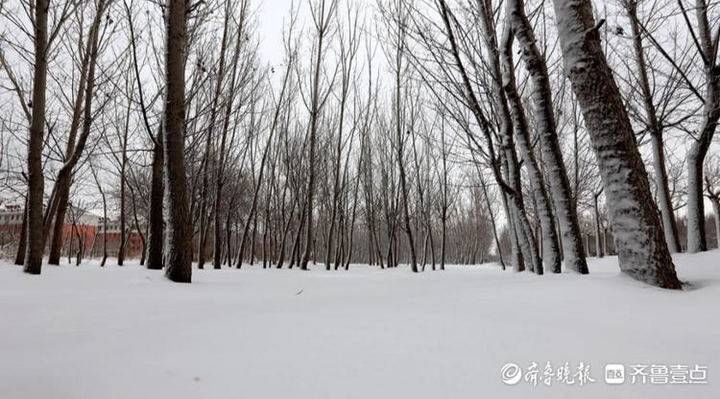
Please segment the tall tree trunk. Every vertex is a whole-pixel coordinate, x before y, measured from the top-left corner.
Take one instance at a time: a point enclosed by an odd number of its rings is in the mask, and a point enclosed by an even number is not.
[[[403,157],[403,146],[401,143],[403,139],[401,129],[399,125],[400,121],[397,121],[398,125],[397,127],[398,141],[397,145],[398,149],[397,153],[399,169],[402,200],[402,208],[405,231],[408,240],[408,244],[410,252],[410,264],[412,272],[418,272],[417,261],[416,257],[415,246],[411,222],[410,220],[408,198],[408,192]]]
[[[680,252],[677,224],[675,218],[668,183],[668,177],[665,162],[665,156],[662,127],[659,123],[648,76],[642,38],[637,15],[637,0],[628,0],[624,3],[629,19],[633,36],[633,44],[640,88],[643,100],[652,149],[654,174],[657,187],[657,203],[660,210],[666,243],[670,252],[675,253]]]
[[[225,110],[225,115],[222,128],[219,155],[216,162],[215,173],[215,197],[213,206],[214,212],[214,217],[213,224],[214,228],[213,235],[213,265],[214,269],[221,269],[221,261],[222,233],[221,229],[222,223],[220,209],[222,195],[226,145],[230,114],[232,108],[234,97],[237,72],[237,67],[243,35],[243,31],[245,16],[245,8],[246,2],[242,2],[241,15],[235,45],[235,50],[233,54],[230,87],[231,94],[226,101]],[[213,101],[213,114],[217,106],[216,99],[220,97],[221,85],[224,77],[225,53],[231,10],[231,2],[226,0],[225,9],[225,17],[223,29],[223,34],[220,57],[220,65],[218,69],[218,77],[216,89],[216,97]],[[214,121],[215,115],[211,115],[211,121]],[[210,129],[215,128],[210,125]]]
[[[533,114],[539,135],[541,149],[546,171],[549,176],[549,181],[561,232],[561,239],[563,248],[564,262],[567,269],[583,274],[589,273],[582,243],[576,208],[572,199],[569,181],[558,139],[556,123],[554,115],[550,81],[544,56],[539,50],[532,26],[526,15],[523,0],[508,0],[506,16],[513,32],[521,46],[524,62],[532,83],[531,97],[534,108]]]
[[[338,209],[338,203],[340,192],[340,175],[342,152],[344,117],[349,86],[349,77],[343,72],[341,95],[340,103],[338,136],[336,143],[336,161],[333,170],[333,189],[331,209],[331,214],[329,224],[329,230],[326,241],[326,249],[325,260],[326,270],[330,270],[330,260],[332,250],[335,244],[334,242],[335,222]],[[337,263],[335,268],[337,270]]]
[[[123,266],[126,253],[127,236],[126,232],[127,228],[127,177],[126,173],[128,160],[127,153],[128,136],[131,104],[128,104],[128,108],[126,118],[123,135],[123,139],[121,151],[120,166],[120,230],[121,234],[117,257],[117,262],[118,266]],[[134,206],[134,197],[133,200],[133,208]],[[141,234],[139,230],[137,231]]]
[[[44,136],[46,96],[47,62],[48,51],[47,40],[47,23],[49,0],[36,0],[35,4],[34,27],[34,67],[32,101],[32,115],[29,133],[27,166],[28,164],[27,223],[27,239],[24,272],[31,274],[40,274],[41,270],[44,246],[43,233],[43,211],[44,177],[42,167],[42,156]]]
[[[149,207],[148,224],[147,268],[156,270],[163,269],[164,223],[163,212],[164,190],[163,154],[162,121],[158,125],[155,135],[150,126],[144,95],[137,54],[137,50],[132,11],[126,0],[124,5],[128,19],[128,24],[130,36],[130,45],[132,52],[133,68],[138,89],[138,97],[143,123],[153,145],[153,149],[151,169],[151,182]]]
[[[353,198],[353,202],[351,214],[351,219],[349,228],[348,247],[347,255],[345,260],[344,267],[347,271],[352,260],[355,228],[355,223],[356,223],[359,192],[360,183],[361,177],[361,167],[363,162],[361,157],[359,161],[358,170],[355,183]]]
[[[58,173],[57,179],[53,191],[55,191],[54,202],[55,213],[53,215],[52,206],[48,210],[48,215],[46,219],[48,222],[54,218],[53,232],[48,263],[55,265],[59,264],[63,242],[63,233],[74,169],[84,150],[90,132],[93,117],[92,110],[92,103],[95,86],[95,73],[97,64],[100,27],[106,7],[106,2],[103,0],[98,2],[96,12],[90,31],[86,48],[87,56],[82,69],[87,68],[87,74],[84,78],[84,95],[78,94],[77,101],[84,100],[84,112],[82,120],[82,131],[75,144],[75,134],[78,128],[75,121],[71,127],[70,137],[68,143],[65,162]],[[76,106],[77,113],[80,108]]]
[[[708,5],[706,0],[696,0],[696,13],[698,25],[698,34],[704,62],[705,82],[705,93],[702,124],[700,128],[700,137],[692,144],[687,157],[688,169],[687,228],[687,251],[691,253],[703,251],[707,249],[705,226],[704,199],[702,194],[703,178],[703,164],[712,140],[720,118],[720,65],[717,60],[719,31],[713,41],[710,23],[708,17]]]
[[[600,25],[595,24],[590,0],[554,0],[556,18],[566,71],[582,110],[593,148],[596,154],[609,208],[621,271],[636,279],[658,287],[677,289],[681,288],[665,241],[661,224],[650,190],[645,167],[640,155],[628,115],[601,46],[599,31]]]
[[[184,152],[185,102],[185,67],[187,3],[183,0],[168,0],[167,28],[166,39],[166,99],[164,116],[165,124],[164,136],[165,172],[167,179],[167,199],[169,220],[168,227],[168,250],[165,276],[173,282],[191,283],[192,265],[192,228],[188,205]]]
[[[499,154],[495,154],[493,135],[490,124],[481,107],[473,85],[465,68],[450,20],[450,14],[445,0],[439,0],[440,12],[456,66],[462,80],[463,94],[473,115],[481,130],[486,142],[487,155],[495,180],[502,189],[506,196],[508,208],[507,212],[514,227],[515,237],[513,244],[513,263],[517,271],[524,270],[524,260],[530,261],[529,268],[542,274],[542,266],[533,235],[526,216],[521,192],[517,189],[520,187],[520,176],[517,169],[518,164],[511,132],[512,127],[507,123],[502,123],[499,132]],[[500,169],[504,168],[510,183],[506,183]],[[469,139],[475,143],[476,139],[474,136],[469,135]],[[501,118],[501,122],[507,119]]]
[[[549,196],[545,187],[545,180],[541,172],[534,154],[527,121],[521,99],[517,91],[512,50],[513,39],[510,30],[506,29],[501,40],[500,63],[502,67],[502,87],[504,91],[500,96],[501,100],[506,93],[515,132],[515,137],[528,173],[528,178],[536,200],[537,216],[540,222],[542,256],[545,267],[555,273],[561,273],[561,260],[558,236]]]
[[[316,160],[318,125],[321,109],[324,101],[321,97],[320,87],[321,67],[323,56],[324,44],[328,30],[330,15],[326,15],[326,4],[325,0],[321,0],[320,5],[313,15],[317,32],[317,45],[313,68],[312,69],[313,78],[312,83],[312,91],[310,101],[309,148],[308,166],[309,170],[309,175],[307,184],[306,201],[303,214],[307,225],[305,239],[305,246],[299,266],[303,270],[308,270],[308,263],[311,255],[314,238],[313,225],[314,203],[313,205],[315,187],[316,173]],[[336,3],[333,1],[330,5],[330,10],[334,9]]]

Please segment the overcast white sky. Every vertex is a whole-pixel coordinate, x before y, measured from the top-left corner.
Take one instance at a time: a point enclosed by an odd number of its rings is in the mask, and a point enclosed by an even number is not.
[[[283,57],[282,44],[282,34],[283,22],[288,16],[292,0],[259,0],[259,3],[254,4],[254,8],[256,8],[258,13],[258,29],[261,41],[260,52],[264,60],[273,64],[281,62]],[[296,4],[301,1],[303,7],[307,7],[307,0],[298,0],[294,0]]]

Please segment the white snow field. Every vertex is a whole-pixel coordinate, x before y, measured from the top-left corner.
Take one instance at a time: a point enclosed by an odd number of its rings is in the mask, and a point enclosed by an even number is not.
[[[500,271],[495,265],[452,267],[445,272],[410,273],[407,269],[385,270],[354,265],[349,272],[325,272],[320,264],[315,271],[265,270],[257,266],[236,270],[194,270],[192,285],[172,284],[159,272],[133,266],[100,268],[95,264],[55,267],[44,265],[42,276],[25,275],[18,266],[0,263],[0,399],[31,398],[133,398],[276,398],[280,399],[361,398],[587,398],[720,398],[720,251],[696,255],[680,255],[675,258],[680,278],[690,284],[682,293],[653,288],[619,275],[616,258],[591,259],[589,277],[570,274],[539,276]],[[582,362],[590,367],[583,385],[555,379],[533,385],[524,375],[516,385],[503,384],[500,369],[507,363],[517,363],[525,373],[532,361],[537,363],[541,374],[548,360],[555,369],[567,362],[572,374]],[[626,367],[624,384],[610,385],[605,382],[605,364],[621,364]],[[629,378],[632,365],[656,365],[646,382]],[[667,384],[692,380],[699,384]]]

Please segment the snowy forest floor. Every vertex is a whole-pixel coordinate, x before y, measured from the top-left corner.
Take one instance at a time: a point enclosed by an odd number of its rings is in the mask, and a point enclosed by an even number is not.
[[[173,284],[164,279],[162,272],[145,270],[137,265],[98,267],[96,263],[57,267],[43,266],[42,276],[25,275],[19,267],[0,262],[0,398],[289,398],[300,399],[341,398],[440,398],[561,397],[625,398],[720,398],[720,251],[674,257],[680,278],[689,284],[682,293],[652,288],[620,275],[615,257],[590,260],[590,276],[568,274],[539,276],[500,271],[496,265],[451,267],[445,272],[410,273],[407,269],[383,270],[366,266],[351,266],[350,272],[325,272],[320,264],[308,273],[295,270],[264,270],[257,266],[234,270],[194,270],[192,285]],[[607,385],[603,377],[606,363],[707,366],[707,385],[635,384]],[[542,371],[548,360],[552,366],[589,364],[592,383],[582,386],[553,381],[551,386],[523,381],[512,387],[501,382],[500,368],[511,361],[526,369],[534,361]]]

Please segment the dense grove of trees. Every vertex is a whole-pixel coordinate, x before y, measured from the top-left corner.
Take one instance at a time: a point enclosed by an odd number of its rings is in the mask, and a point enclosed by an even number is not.
[[[141,236],[141,263],[152,269],[164,269],[170,281],[191,282],[192,266],[287,268],[307,269],[314,264],[337,270],[361,262],[388,269],[409,263],[411,271],[443,270],[448,263],[476,264],[492,259],[519,272],[588,274],[587,257],[617,253],[621,270],[639,280],[665,288],[680,288],[670,254],[707,250],[707,232],[712,231],[720,246],[720,164],[711,149],[720,114],[720,5],[706,0],[502,0],[375,0],[307,0],[274,13],[285,17],[281,43],[262,42],[256,2],[249,0],[139,2],[133,0],[2,0],[0,7],[0,161],[3,199],[25,205],[22,233],[14,239],[15,261],[29,273],[40,274],[44,255],[55,266],[66,249],[62,226],[83,207],[105,217],[117,215],[122,236],[116,253],[118,265],[124,264],[130,233]],[[261,46],[281,47],[283,61],[267,63]],[[705,198],[713,205],[714,225],[706,227]],[[109,258],[105,239],[102,264]]]

